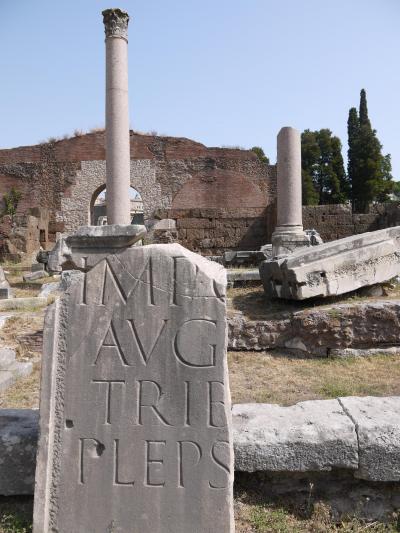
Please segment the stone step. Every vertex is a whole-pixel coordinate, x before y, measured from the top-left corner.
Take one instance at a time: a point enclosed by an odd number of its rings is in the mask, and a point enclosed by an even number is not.
[[[14,350],[9,348],[0,348],[0,370],[8,370],[11,364],[12,365],[15,361],[15,359],[16,355]]]
[[[31,374],[31,373],[33,369],[33,363],[31,362],[24,362],[16,361],[9,367],[8,371],[12,372],[16,378],[25,377]]]
[[[13,385],[14,385],[18,378],[25,377],[31,374],[34,365],[30,362],[24,362],[14,361],[7,370],[0,370],[0,392],[3,392]]]
[[[3,392],[11,386],[13,385],[16,379],[15,375],[11,372],[10,371],[0,370],[0,393]]]

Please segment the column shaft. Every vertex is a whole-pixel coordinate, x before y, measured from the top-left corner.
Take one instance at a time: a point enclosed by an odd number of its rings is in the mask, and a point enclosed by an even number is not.
[[[106,27],[106,160],[107,218],[108,224],[119,224],[126,225],[130,224],[130,146],[129,123],[128,80],[128,57],[127,26],[129,18],[127,14],[118,10],[109,10],[103,13]],[[107,26],[106,16],[114,23]],[[122,36],[121,31],[126,32]]]
[[[280,130],[277,140],[277,226],[288,231],[298,232],[303,230],[302,221],[302,191],[301,168],[301,139],[300,134],[296,129],[289,127],[285,127]]]

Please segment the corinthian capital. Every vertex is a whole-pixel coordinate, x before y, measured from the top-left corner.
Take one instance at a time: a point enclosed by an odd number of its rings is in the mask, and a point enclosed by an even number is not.
[[[108,9],[102,12],[106,38],[111,37],[119,37],[128,40],[128,27],[129,17],[128,13],[118,8]]]

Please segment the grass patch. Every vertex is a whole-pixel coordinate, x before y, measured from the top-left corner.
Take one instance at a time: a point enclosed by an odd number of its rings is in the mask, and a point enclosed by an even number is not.
[[[400,530],[396,526],[397,517],[393,517],[393,522],[386,524],[374,522],[370,524],[355,518],[337,522],[332,519],[329,507],[321,503],[314,503],[307,512],[303,513],[298,509],[291,510],[286,507],[273,504],[267,504],[246,494],[240,494],[235,497],[235,517],[236,533],[362,533],[394,533]],[[32,533],[32,524],[33,497],[0,497],[0,533]]]
[[[39,404],[40,368],[42,336],[44,316],[44,310],[42,309],[37,312],[32,314],[20,313],[9,318],[4,326],[0,331],[0,344],[11,348],[15,350],[17,360],[22,361],[33,361],[33,372],[28,376],[23,378],[19,378],[14,385],[5,391],[0,393],[0,408],[38,408]]]
[[[0,533],[32,533],[32,515],[33,499],[30,497],[26,497],[10,498],[0,497]]]
[[[335,398],[341,396],[365,396],[369,395],[378,396],[400,395],[400,358],[395,355],[378,355],[364,358],[356,357],[351,357],[344,359],[307,359],[288,356],[284,354],[275,354],[263,352],[228,352],[228,359],[232,399],[233,403],[246,403],[250,402],[269,403],[277,403],[283,405],[290,405],[306,400]]]
[[[236,503],[236,533],[332,533],[336,532],[345,533],[360,533],[364,532],[377,533],[394,533],[398,531],[395,516],[392,523],[385,524],[376,522],[368,523],[362,520],[355,518],[351,518],[337,522],[332,518],[329,507],[322,503],[315,503],[305,516],[299,516],[297,512],[292,512],[284,507],[260,503],[236,502]]]
[[[44,315],[44,308],[41,308],[33,313],[19,313],[7,319],[6,323],[0,331],[0,343],[15,350],[17,355],[17,359],[24,360],[30,359],[41,356],[41,352],[28,340],[31,335],[41,335],[43,331]]]
[[[16,383],[5,391],[0,393],[0,408],[2,409],[19,408],[17,409],[39,408],[40,373],[40,363],[34,363],[32,373],[28,376],[23,378],[19,378]]]

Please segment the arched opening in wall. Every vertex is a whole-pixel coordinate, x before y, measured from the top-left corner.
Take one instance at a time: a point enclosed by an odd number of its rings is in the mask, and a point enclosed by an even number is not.
[[[107,194],[106,185],[102,185],[93,193],[90,206],[90,225],[107,225],[107,214],[106,210],[107,206]],[[143,202],[140,193],[135,188],[130,187],[129,195],[130,197],[130,204],[131,224],[144,224],[144,215]]]

